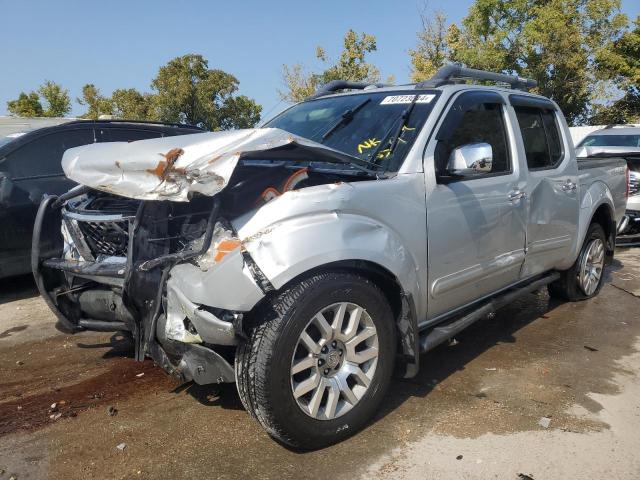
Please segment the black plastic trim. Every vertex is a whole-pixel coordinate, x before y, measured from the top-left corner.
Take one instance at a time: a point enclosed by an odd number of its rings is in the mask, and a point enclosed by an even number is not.
[[[509,100],[512,106],[538,108],[555,111],[557,110],[554,104],[550,100],[530,95],[514,94],[509,94]]]

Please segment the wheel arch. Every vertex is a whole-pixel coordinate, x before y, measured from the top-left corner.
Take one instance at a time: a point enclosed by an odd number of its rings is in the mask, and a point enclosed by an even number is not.
[[[404,369],[401,373],[404,378],[414,377],[418,370],[419,362],[418,333],[416,307],[413,296],[410,292],[405,291],[396,275],[388,269],[380,264],[369,260],[355,259],[348,259],[325,263],[314,267],[293,277],[280,287],[271,292],[266,296],[254,307],[253,311],[259,310],[264,304],[284,290],[312,275],[329,272],[340,272],[356,274],[372,282],[381,289],[392,311],[396,327],[398,356],[402,361],[402,365]]]
[[[607,259],[610,260],[613,256],[615,245],[616,228],[615,205],[611,191],[605,183],[601,181],[597,181],[589,186],[588,190],[584,192],[580,206],[578,227],[579,227],[573,258],[577,258],[584,242],[589,226],[595,222],[600,224],[604,230],[607,241]]]
[[[615,243],[615,237],[616,229],[614,213],[611,207],[607,203],[602,203],[596,210],[592,216],[590,224],[595,223],[599,223],[603,228],[608,241],[612,244],[607,246],[612,250]]]
[[[579,245],[582,246],[587,232],[590,225],[596,223],[602,227],[605,233],[606,243],[606,259],[608,264],[613,258],[615,249],[616,227],[615,218],[612,207],[606,202],[603,202],[598,205],[593,214],[585,225],[584,232],[581,233]]]

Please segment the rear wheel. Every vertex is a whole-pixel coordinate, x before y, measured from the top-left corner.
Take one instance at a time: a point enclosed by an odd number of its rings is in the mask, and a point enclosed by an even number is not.
[[[559,297],[567,300],[574,301],[591,298],[598,294],[603,285],[606,248],[606,238],[605,233],[601,225],[595,223],[590,225],[581,250],[575,263],[570,269],[563,272],[561,278],[549,285],[549,291],[552,296]]]
[[[247,342],[240,346],[236,355],[236,379],[239,393],[245,407],[272,436],[292,446],[304,448],[319,448],[339,441],[358,431],[373,416],[390,382],[395,354],[395,330],[392,313],[383,294],[378,287],[367,279],[358,275],[337,272],[317,274],[286,289],[261,312]]]

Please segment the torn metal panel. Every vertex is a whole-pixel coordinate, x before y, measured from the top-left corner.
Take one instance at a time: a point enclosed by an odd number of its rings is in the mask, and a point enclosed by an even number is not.
[[[205,343],[220,345],[235,345],[237,341],[233,324],[229,321],[222,320],[212,313],[202,309],[197,305],[189,300],[177,286],[175,280],[170,279],[167,284],[166,308],[167,316],[163,332],[158,332],[160,337],[185,343]],[[185,319],[189,320],[194,328],[190,331],[185,325]]]
[[[178,264],[171,269],[171,284],[184,293],[185,297],[195,304],[206,305],[222,309],[236,311],[248,311],[264,296],[263,292],[243,258],[241,249],[239,248],[227,254],[214,268],[201,269],[201,267],[188,263]],[[209,262],[208,258],[214,258],[217,254],[213,247],[197,260],[199,265],[203,262]]]
[[[359,159],[317,143],[275,128],[264,128],[206,133],[129,142],[98,143],[66,150],[61,163],[67,177],[79,183],[104,192],[144,200],[159,200],[188,201],[191,194],[196,192],[211,196],[225,189],[239,159],[270,159],[359,164],[367,165]]]

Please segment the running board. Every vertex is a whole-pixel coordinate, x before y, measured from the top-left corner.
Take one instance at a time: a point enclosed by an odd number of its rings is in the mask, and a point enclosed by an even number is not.
[[[554,272],[531,283],[519,288],[511,289],[495,297],[475,310],[459,318],[449,321],[449,322],[425,331],[420,337],[420,352],[424,353],[434,348],[440,344],[452,338],[453,336],[483,317],[512,302],[517,298],[521,296],[532,292],[560,278],[560,273]]]
[[[118,321],[107,321],[91,319],[80,319],[78,322],[78,326],[91,331],[105,332],[124,331],[129,331],[130,329],[124,322]]]

